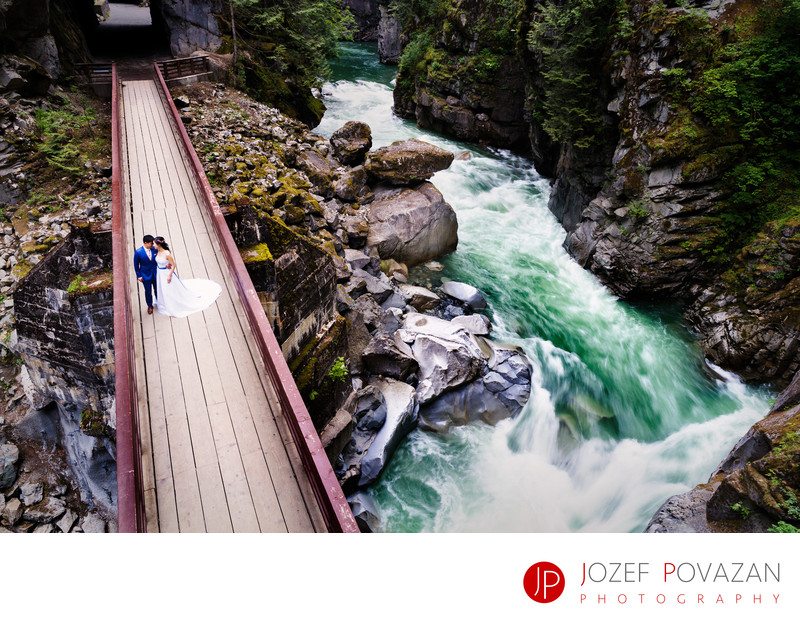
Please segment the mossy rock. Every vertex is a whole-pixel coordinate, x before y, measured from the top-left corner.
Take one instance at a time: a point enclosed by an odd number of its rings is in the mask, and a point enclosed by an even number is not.
[[[25,277],[32,269],[32,265],[25,261],[21,261],[12,267],[11,274],[15,281],[18,281]]]
[[[82,274],[78,274],[70,278],[70,283],[67,288],[67,292],[73,297],[110,289],[113,285],[113,271],[110,269],[101,269]]]
[[[46,252],[50,250],[51,246],[46,243],[39,244],[33,243],[26,243],[21,245],[21,250],[23,255],[27,256],[35,254],[41,254]]]
[[[253,246],[242,248],[238,248],[243,261],[246,264],[273,260],[272,254],[267,244],[263,243],[260,243]]]
[[[106,424],[104,423],[103,414],[92,409],[86,408],[82,412],[79,426],[82,432],[87,435],[98,438],[103,437],[106,433]]]

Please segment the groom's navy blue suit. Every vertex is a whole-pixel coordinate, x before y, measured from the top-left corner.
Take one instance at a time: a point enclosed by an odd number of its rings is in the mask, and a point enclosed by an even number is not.
[[[152,307],[152,292],[156,278],[157,264],[155,260],[157,253],[156,247],[150,247],[151,257],[149,257],[144,246],[140,246],[135,252],[133,261],[137,279],[142,279],[142,284],[144,285],[146,302],[148,307]]]

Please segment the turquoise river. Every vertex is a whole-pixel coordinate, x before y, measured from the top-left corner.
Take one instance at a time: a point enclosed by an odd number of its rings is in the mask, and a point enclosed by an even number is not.
[[[677,314],[661,308],[628,304],[618,299],[571,259],[562,246],[566,233],[547,208],[549,185],[527,160],[502,151],[489,151],[425,131],[392,115],[393,68],[379,65],[376,45],[345,44],[322,94],[328,110],[316,131],[327,137],[348,120],[365,121],[372,128],[374,148],[414,136],[458,153],[468,150],[473,156],[435,175],[432,180],[458,215],[458,251],[442,259],[444,272],[412,271],[412,282],[459,280],[481,288],[489,304],[486,313],[494,323],[493,339],[522,346],[535,368],[531,398],[519,416],[493,426],[476,424],[453,428],[446,436],[413,430],[377,484],[369,490],[387,532],[640,532],[666,498],[703,482],[746,430],[769,410],[771,393],[746,386],[738,378],[706,363]]]

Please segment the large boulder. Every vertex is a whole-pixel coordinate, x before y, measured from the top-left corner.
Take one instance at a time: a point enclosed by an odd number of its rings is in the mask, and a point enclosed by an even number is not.
[[[420,403],[424,404],[445,392],[472,381],[485,372],[491,351],[481,340],[462,327],[445,320],[422,314],[409,314],[406,318],[403,328],[397,331],[396,337],[410,348],[412,355],[419,365],[419,375],[420,379],[417,391]]]
[[[15,92],[23,96],[41,96],[47,93],[51,85],[51,80],[46,68],[37,62],[25,57],[11,55],[0,58],[0,92]]]
[[[372,146],[371,128],[365,122],[349,121],[331,135],[330,144],[336,157],[343,165],[356,165],[362,163]]]
[[[382,147],[371,153],[365,167],[368,173],[374,178],[394,184],[408,184],[430,179],[435,172],[449,168],[455,156],[448,151],[426,142],[415,139],[410,139],[403,141],[397,141],[386,147]]]
[[[392,380],[377,380],[372,382],[383,395],[386,405],[386,419],[362,459],[359,486],[364,487],[376,481],[388,463],[401,441],[416,425],[418,408],[414,388],[403,382]]]
[[[312,184],[314,192],[327,197],[333,196],[333,170],[329,161],[317,151],[311,150],[300,152],[296,159],[296,166],[305,173]]]
[[[376,189],[374,201],[368,206],[369,229],[366,246],[376,248],[381,259],[393,259],[411,266],[434,259],[455,250],[458,242],[457,230],[458,226],[456,215],[451,206],[446,203],[438,189],[427,181],[413,188],[380,187]]]
[[[484,309],[487,305],[485,299],[479,290],[465,283],[454,281],[448,281],[442,284],[441,289],[445,294],[467,304],[474,309]]]
[[[386,333],[381,332],[374,335],[362,353],[363,366],[373,374],[387,376],[402,380],[406,379],[417,370],[418,364],[415,358],[409,354],[405,348],[399,348],[395,339]]]

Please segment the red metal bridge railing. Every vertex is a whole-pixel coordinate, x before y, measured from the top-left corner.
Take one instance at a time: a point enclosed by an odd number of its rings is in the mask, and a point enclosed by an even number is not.
[[[327,527],[330,532],[359,532],[355,519],[334,473],[309,414],[299,392],[247,271],[202,166],[170,95],[166,82],[156,62],[155,71],[161,90],[161,96],[170,114],[171,123],[177,133],[210,218],[242,303],[249,323],[272,384],[278,396],[282,410],[310,480],[313,491],[322,512]]]
[[[127,222],[121,138],[119,88],[116,66],[111,66],[112,83],[111,87],[112,107],[112,239],[113,268],[115,376],[118,524],[119,532],[142,532],[145,528],[144,501],[139,422],[131,295],[128,285],[129,271],[129,258],[127,252]]]

